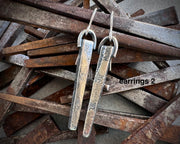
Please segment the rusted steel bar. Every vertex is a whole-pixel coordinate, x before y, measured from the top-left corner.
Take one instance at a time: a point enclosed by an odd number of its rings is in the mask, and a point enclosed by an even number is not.
[[[20,94],[20,93],[24,87],[32,72],[32,70],[27,68],[25,68],[23,67],[16,76],[15,78],[10,85],[7,90],[7,93],[10,94],[16,95]],[[1,123],[4,117],[5,117],[7,112],[8,112],[10,108],[12,103],[7,101],[1,101],[0,117],[0,121]]]
[[[180,126],[178,126],[170,125],[166,130],[164,134],[162,135],[164,136],[161,136],[160,140],[168,142],[174,144],[179,144],[180,142]]]
[[[37,29],[34,28],[29,26],[25,26],[24,29],[25,32],[40,39],[44,38],[46,34],[42,32],[37,30]]]
[[[78,34],[81,30],[86,28],[88,24],[86,23],[75,20],[73,20],[69,18],[44,11],[31,7],[20,4],[15,2],[3,1],[1,10],[2,11],[0,17],[3,19],[8,19],[13,21],[17,21],[21,23],[23,22],[24,24],[37,26],[40,27],[49,29],[53,29],[59,31],[74,33]],[[179,49],[169,46],[155,42],[132,36],[125,34],[114,32],[113,34],[117,39],[119,41],[120,45],[126,47],[126,48],[130,48],[151,53],[157,53],[155,54],[174,56],[179,57],[180,55]],[[102,38],[108,35],[109,31],[109,30],[96,26],[95,26],[90,27],[94,30],[97,35],[98,38]],[[50,23],[56,19],[61,19],[61,21],[56,21],[56,23]],[[107,19],[102,19],[106,21],[102,23],[108,23],[107,20],[109,17],[109,15],[107,15]],[[121,18],[123,21],[119,22],[116,21],[118,25],[123,22],[124,18]],[[42,16],[37,19],[36,15],[40,15]],[[31,15],[29,15],[28,11],[32,11]],[[127,24],[125,21],[125,28],[127,28]],[[100,16],[97,17],[98,14],[95,16],[99,19]],[[13,11],[13,9],[16,9],[16,12]],[[88,13],[90,18],[91,13]],[[22,9],[19,11],[17,10]],[[87,10],[89,9],[84,9]],[[49,21],[46,20],[48,19]],[[34,21],[33,23],[31,22]]]
[[[60,134],[53,136],[51,138],[44,143],[47,143],[55,142],[59,141],[64,140],[77,138],[77,131],[72,131],[68,130],[66,131],[60,131]]]
[[[65,55],[46,57],[30,59],[25,60],[25,65],[23,66],[28,67],[34,68],[37,67],[46,67],[63,66],[70,66],[75,65],[76,57],[77,59],[77,54],[68,54],[70,55]],[[132,62],[149,61],[161,61],[169,59],[174,59],[176,58],[161,56],[157,56],[146,53],[142,53],[137,51],[125,49],[119,49],[117,55],[117,57],[112,60],[112,63],[128,63]],[[91,64],[96,64],[98,59],[98,56],[97,52],[94,52],[92,57]]]
[[[24,61],[28,59],[29,59],[29,57],[25,55],[21,54],[16,54],[18,55],[14,55],[7,57],[5,57],[5,61],[9,63],[14,64],[19,66],[23,66],[24,67],[25,66]]]
[[[158,25],[163,26],[171,25],[174,24],[178,24],[179,22],[178,23],[178,19],[174,5],[173,7],[171,7],[164,9],[153,12],[140,16],[133,18],[134,19],[140,21],[149,23]]]
[[[61,114],[59,115],[69,116],[70,107],[69,106],[57,104],[50,102],[39,100],[32,99],[24,97],[20,97],[18,96],[1,93],[0,92],[0,97],[1,99],[16,103],[26,106],[30,107],[29,111],[34,109],[34,112],[52,113]],[[119,129],[127,131],[131,131],[138,127],[145,122],[145,120],[136,118],[123,116],[101,112],[97,111],[94,123],[97,124],[112,128]],[[81,115],[80,120],[84,120],[85,116],[85,112],[83,109]],[[48,104],[48,108],[47,106]]]
[[[125,12],[115,1],[107,0],[93,0],[96,4],[97,5],[105,12],[107,13],[111,13],[113,9],[115,15],[118,16],[122,17],[129,18],[127,14]]]
[[[178,25],[174,25],[168,26],[168,28],[177,29],[175,30],[180,30],[180,24],[176,24]]]
[[[131,17],[136,17],[144,14],[146,12],[142,9],[137,10],[136,12],[131,15]]]
[[[51,119],[50,117],[45,117],[40,125],[39,125],[25,136],[22,139],[18,140],[17,144],[26,144],[24,143],[31,144],[41,144],[43,143],[53,136],[59,133],[59,130],[55,124]]]
[[[10,66],[9,68],[1,72],[0,73],[0,89],[1,89],[8,85],[15,77],[18,72],[19,72],[20,68],[21,67],[15,66]]]
[[[0,43],[0,50],[2,50],[2,48],[6,47],[11,46],[14,41],[19,33],[22,29],[23,26],[19,24],[15,23],[11,23],[6,31],[2,37],[1,36]]]
[[[4,122],[3,127],[5,132],[7,136],[9,136],[13,134],[17,131],[23,127],[36,119],[41,116],[41,114],[31,113],[27,112],[29,113],[21,112],[17,112],[12,114],[8,116],[7,116],[6,120]],[[69,86],[52,94],[44,98],[43,100],[49,101],[57,103],[61,103],[60,101],[60,97],[64,95],[68,95],[68,93],[73,91],[73,86],[71,89],[71,86]],[[13,108],[11,108],[15,111],[18,111],[23,109],[23,106],[21,105],[14,104]]]
[[[180,38],[180,33],[176,30],[172,30],[155,25],[150,24],[132,20],[133,19],[124,18],[117,16],[118,17],[114,17],[114,22],[113,24],[115,31],[116,29],[127,32],[141,36],[151,39],[167,44],[177,47],[180,47],[179,36]],[[76,7],[69,7],[62,4],[59,4],[57,5],[53,3],[48,3],[44,2],[44,3],[33,1],[35,0],[17,0],[24,3],[25,3],[41,8],[48,10],[52,10],[54,12],[58,12],[56,13],[67,15],[65,16],[71,15],[71,17],[80,18],[78,19],[83,19],[87,20],[87,18],[90,19],[89,14],[87,13],[92,13],[90,9],[89,11],[86,9],[80,9]],[[99,25],[109,25],[108,20],[109,16],[102,13],[96,13],[96,15],[94,19],[94,22],[99,23]],[[100,4],[110,4],[109,1],[104,1],[98,0],[99,3],[99,1],[104,2]],[[117,6],[111,6],[109,10],[111,11],[113,8],[113,10],[117,7],[118,7],[119,10],[118,4]],[[139,29],[139,27],[143,27],[143,29]],[[168,38],[171,36],[173,39]],[[160,32],[163,35],[159,35]],[[68,8],[68,12],[67,14],[67,10]],[[110,2],[113,3],[113,1]],[[101,19],[99,18],[100,16],[101,18]],[[121,25],[118,24],[121,23]],[[63,10],[64,8],[64,12]],[[71,12],[70,10],[71,8]],[[122,20],[123,18],[123,22]]]
[[[83,132],[84,122],[82,121],[80,121],[78,125],[78,144],[95,144],[95,140],[96,132],[94,125],[92,126],[92,130],[90,136],[87,138],[83,137]]]
[[[157,84],[174,80],[179,79],[180,79],[180,66],[178,65],[176,66],[174,66],[160,70],[153,72],[149,73],[134,77],[126,79],[127,80],[121,80],[118,82],[111,85],[110,86],[110,90],[105,94],[109,94],[121,92],[125,91],[139,88],[152,85]]]
[[[45,74],[40,73],[40,74],[36,76],[28,82],[26,86],[22,92],[21,94],[26,97],[28,97],[33,94],[48,83],[53,80],[53,78],[49,76],[43,75]]]
[[[154,113],[165,104],[168,102],[164,100],[160,98],[159,98],[152,94],[142,90],[137,89],[139,90],[133,90],[125,92],[119,93],[121,95],[126,98],[142,107],[147,110],[151,112],[152,113]],[[73,88],[71,87],[70,86],[68,92],[61,95],[60,99],[60,103],[62,104],[66,104],[71,102],[72,100],[72,94]],[[86,90],[83,99],[89,99],[90,95],[90,90]],[[111,77],[109,76],[107,76],[107,84],[109,83],[108,80],[112,81],[114,82],[116,80],[111,79]],[[137,100],[137,99],[141,99],[142,100]]]
[[[83,8],[89,9],[90,7],[90,0],[83,0]]]
[[[143,88],[167,100],[170,100],[172,97],[173,96],[176,85],[176,82],[167,82],[163,83],[150,86],[149,86]],[[120,77],[125,79],[129,78],[143,74],[144,74],[144,72],[139,71],[135,69],[129,67],[125,65],[116,65],[112,67],[111,73],[116,75]]]
[[[37,113],[23,112],[19,111],[17,112],[16,112],[12,114],[8,115],[3,124],[3,128],[5,132],[8,137],[15,133],[17,131],[33,121],[40,117],[41,115]],[[15,103],[15,105],[13,107],[17,105]],[[14,110],[14,108],[11,109]]]
[[[8,27],[10,23],[11,22],[5,21],[4,20],[0,27],[0,39]]]
[[[3,50],[3,54],[11,54],[20,53],[30,50],[43,48],[48,47],[56,46],[58,45],[71,43],[76,41],[76,39],[74,37],[66,35],[67,36],[62,36],[54,37],[46,39],[35,41],[23,44],[17,46],[13,46],[8,48],[4,48]]]
[[[180,93],[179,95],[175,97],[167,104],[163,107],[153,116],[146,122],[131,134],[127,139],[122,142],[122,144],[142,143],[155,143],[163,134],[168,126],[170,126],[173,122],[180,114]]]
[[[69,44],[61,45],[45,48],[33,50],[28,51],[28,56],[37,56],[46,55],[55,54],[69,52],[77,52],[78,50],[77,45],[76,43],[73,43]]]
[[[106,124],[102,124],[108,126],[108,128],[111,124],[111,127],[118,129],[116,126],[117,125],[121,130],[121,126],[118,124],[118,120],[119,121],[115,115],[128,116],[137,118],[141,118],[139,120],[147,117],[142,117],[141,115],[141,117],[137,115],[137,116],[130,114],[122,113],[122,114],[118,112],[110,111],[110,112],[106,110],[105,111],[99,110],[99,112],[103,112],[105,113],[100,115],[100,113],[98,113],[98,116],[96,121],[101,120],[101,116],[103,121],[103,117],[105,120],[107,115],[107,118],[111,121],[106,121]],[[179,137],[178,138],[179,134],[179,129],[180,131],[179,127],[175,126],[171,127],[168,131],[167,129],[166,131],[162,137],[161,138],[162,140],[166,140],[167,138],[167,136],[168,134],[171,139],[171,142],[176,141],[177,141]],[[19,108],[20,111],[24,110],[22,111],[35,112],[39,112],[41,113],[45,111],[36,111],[36,108],[34,111],[32,108],[30,109],[26,107],[21,108],[23,107],[22,106],[20,107]],[[176,134],[171,137],[169,134],[170,132],[174,132],[173,131],[177,132]],[[114,120],[114,123],[113,124],[114,126],[112,126],[112,122],[113,122],[112,120]],[[55,138],[56,141],[58,139],[58,135],[57,138],[57,139]],[[129,130],[132,132],[134,130]],[[60,138],[61,140],[61,136],[60,134]],[[125,120],[124,117],[123,119]],[[124,130],[123,127],[122,129]],[[135,130],[136,128],[133,129]],[[17,108],[16,110],[18,110]],[[101,123],[100,125],[102,125]],[[110,114],[112,115],[109,115]]]
[[[78,135],[77,131],[72,131],[68,130],[66,131],[60,131],[60,134],[53,136],[47,141],[45,142],[47,143],[52,142],[56,142],[61,140],[65,140],[75,138],[79,137],[78,136]],[[103,134],[108,133],[108,128],[104,127],[100,126],[102,127],[95,127],[96,133],[96,135],[100,135]]]

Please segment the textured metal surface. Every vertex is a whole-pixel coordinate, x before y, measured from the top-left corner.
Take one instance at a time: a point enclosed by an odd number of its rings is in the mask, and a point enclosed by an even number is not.
[[[82,121],[80,121],[78,125],[78,144],[95,144],[95,140],[96,132],[94,125],[93,124],[92,129],[91,133],[88,138],[84,137],[83,132],[84,122]]]
[[[80,113],[82,105],[83,98],[85,90],[89,68],[91,59],[94,46],[94,42],[92,41],[87,40],[83,39],[82,43],[82,47],[80,49],[79,56],[77,64],[76,73],[76,79],[74,85],[73,99],[71,105],[71,109],[69,123],[69,129],[72,130],[76,130],[78,123],[80,115]]]
[[[164,82],[166,83],[162,83],[146,87],[144,87],[144,89],[163,98],[167,100],[170,100],[173,96],[176,85],[176,82]],[[121,78],[126,79],[136,76],[143,74],[144,74],[144,72],[139,71],[135,69],[129,67],[125,65],[115,65],[112,67],[111,74],[114,74]],[[160,62],[155,62],[158,63]],[[164,68],[166,68],[165,66]]]
[[[124,83],[120,82],[115,83],[112,85],[110,85],[110,90],[105,94],[109,94],[116,93],[126,91],[143,87],[152,85],[157,84],[164,82],[172,81],[173,80],[180,79],[180,66],[179,65],[175,66],[174,66],[160,70],[153,72],[149,73],[134,77],[125,80],[128,81]],[[138,81],[140,82],[137,82]]]
[[[76,43],[71,43],[73,44],[68,44],[55,46],[51,47],[45,48],[35,50],[31,50],[27,52],[28,56],[39,56],[46,55],[57,54],[62,53],[73,52],[77,52],[78,50]]]
[[[162,108],[153,116],[146,122],[131,134],[127,139],[122,142],[122,144],[126,144],[143,143],[155,143],[163,134],[168,126],[170,126],[173,122],[180,114],[180,95],[179,95],[175,97],[169,102],[169,103]]]
[[[133,18],[134,19],[140,21],[149,23],[158,25],[163,26],[169,25],[178,24],[178,18],[176,12],[175,7],[168,7],[170,8],[163,9],[158,11],[152,12],[148,14],[145,14],[145,15]]]
[[[106,77],[109,67],[110,61],[114,52],[114,46],[102,46],[101,49],[97,65],[96,69],[96,73],[95,75],[93,84],[91,94],[89,103],[86,117],[85,122],[83,133],[84,138],[85,137],[89,137],[95,116],[97,110],[97,106],[102,92]]]
[[[42,48],[55,46],[63,44],[65,44],[69,43],[74,42],[76,41],[74,37],[68,36],[56,36],[58,37],[54,37],[41,40],[31,42],[23,44],[16,46],[14,46],[3,49],[3,54],[9,54],[22,53],[27,51],[30,50]]]
[[[52,29],[63,32],[67,32],[74,33],[78,34],[81,30],[86,28],[88,24],[86,23],[75,20],[62,16],[51,13],[44,11],[28,6],[23,5],[15,2],[11,2],[7,1],[3,1],[1,5],[1,13],[0,17],[4,19],[8,19],[13,21],[17,21],[28,25],[34,24],[32,25],[40,27],[53,30]],[[162,55],[166,55],[179,57],[180,55],[180,50],[176,48],[162,44],[148,40],[125,34],[114,32],[112,35],[116,37],[118,41],[123,47],[135,49],[135,50],[158,54]],[[108,35],[109,31],[106,29],[96,26],[92,25],[91,29],[93,29],[97,36],[97,38],[102,38]],[[115,22],[120,27],[119,23],[123,23],[125,18],[121,18],[123,21],[116,21],[114,16],[114,24],[115,26]],[[104,23],[110,22],[100,16],[99,15],[97,19],[102,18],[106,21]],[[127,24],[128,23],[124,22],[125,24],[124,28],[127,28]],[[58,19],[61,19],[61,21],[56,21],[55,23],[53,22]],[[37,17],[37,15],[41,15],[41,17]],[[160,36],[168,36],[166,35],[160,34],[162,35]],[[29,14],[28,11],[32,11]],[[107,15],[107,18],[109,18],[109,15]],[[137,22],[142,24],[143,26],[142,22]],[[157,32],[157,30],[155,34],[159,34]],[[161,27],[160,29],[164,29],[164,28]],[[171,35],[168,39],[172,37]],[[89,17],[87,15],[86,18]],[[169,31],[169,29],[166,29],[167,30]],[[88,14],[91,15],[91,13]],[[174,37],[173,40],[175,40]],[[149,23],[148,26],[150,25]]]
[[[1,36],[0,43],[0,50],[2,50],[2,48],[7,47],[12,45],[17,36],[20,32],[22,29],[22,25],[15,23],[11,23],[6,31],[2,37]]]
[[[172,30],[154,25],[137,21],[131,20],[133,19],[123,18],[119,17],[120,14],[122,16],[122,11],[121,9],[121,13],[119,13],[117,17],[114,17],[114,21],[113,25],[114,29],[116,29],[131,33],[161,42],[177,47],[180,47],[179,36],[180,38],[180,32],[176,31],[177,30]],[[59,5],[52,3],[46,3],[45,1],[45,4],[46,10],[53,9],[52,11],[54,12],[58,7],[58,10],[62,10],[58,13],[63,13],[67,15],[70,15],[76,17],[77,17],[80,19],[85,18],[87,21],[88,16],[89,15],[84,13],[92,12],[90,11],[92,10],[84,11],[87,9],[80,9],[80,10],[76,8],[76,11],[73,7],[70,12],[70,7],[59,4]],[[108,25],[109,20],[107,20],[107,15],[105,15],[101,13],[97,13],[95,18],[94,19],[95,22],[105,25]],[[111,6],[110,9],[111,12],[113,6],[114,7],[113,10],[116,11],[116,6],[118,10],[120,9],[117,4],[112,2],[108,1],[95,0],[95,2],[101,3],[101,5],[105,4],[105,7],[107,7]],[[39,2],[40,3],[39,6],[37,3],[36,1],[30,0],[22,0],[24,1],[18,0],[19,1],[27,3],[34,6],[38,5],[38,7],[42,8],[43,3]],[[126,13],[123,15],[124,17],[126,16],[127,18]],[[143,29],[139,29],[139,27],[143,27]],[[66,13],[67,9],[69,13],[67,14]],[[81,12],[81,17],[79,16],[80,14]],[[115,4],[116,5],[111,5],[111,4]],[[55,10],[52,8],[55,7]],[[66,9],[64,12],[63,9]],[[101,21],[104,19],[104,22]],[[105,9],[104,9],[105,11],[107,10]],[[118,24],[120,23],[121,25]],[[172,37],[174,38],[169,38]]]
[[[20,94],[20,93],[24,87],[32,72],[32,70],[27,68],[25,68],[23,67],[16,76],[14,80],[11,83],[7,90],[8,95],[9,94],[16,95]],[[0,104],[1,102],[0,117],[0,122],[4,121],[3,120],[10,108],[12,103],[7,101],[2,101],[1,99]]]
[[[10,63],[20,66],[25,66],[24,61],[28,59],[29,59],[29,57],[25,55],[21,54],[16,54],[18,55],[13,55],[5,58],[5,62],[6,60],[9,64]]]
[[[107,13],[111,13],[113,9],[115,15],[118,16],[122,17],[129,18],[125,11],[114,1],[108,0],[93,0],[103,11]]]
[[[77,59],[77,54],[66,54],[68,55],[51,56],[47,57],[37,58],[25,60],[25,67],[34,68],[47,67],[64,66],[70,66],[75,65],[76,57]],[[119,49],[117,55],[117,57],[112,60],[112,63],[128,63],[133,62],[150,61],[159,61],[177,59],[175,58],[163,56],[158,56],[149,54],[136,51],[132,50],[124,49]],[[92,57],[91,64],[96,64],[98,59],[98,55],[97,52],[94,52]],[[12,62],[10,63],[16,63],[14,62],[16,61]]]
[[[21,67],[15,66],[10,66],[9,68],[1,72],[0,73],[0,89],[3,88],[9,84],[15,77],[18,72],[19,72],[20,68]]]
[[[27,107],[23,107],[24,112],[25,111],[39,113],[54,113],[66,116],[69,116],[70,107],[69,106],[57,104],[50,102],[39,100],[32,99],[24,97],[22,97],[6,94],[0,93],[0,98],[5,100],[20,104],[25,106]],[[145,120],[143,119],[139,119],[131,117],[123,116],[117,114],[113,114],[106,112],[100,112],[100,111],[96,113],[96,115],[94,123],[100,125],[116,129],[120,129],[125,131],[129,131],[129,132],[135,129],[145,122]],[[81,115],[80,120],[84,120],[85,118],[85,111],[83,110],[81,110]],[[48,104],[48,108],[47,106]],[[28,108],[29,107],[31,108]]]
[[[50,117],[45,117],[41,124],[37,126],[37,127],[27,134],[21,139],[18,140],[17,144],[42,144],[46,141],[51,137],[54,135],[58,134],[59,132],[59,130],[53,121]]]
[[[24,29],[25,32],[40,39],[43,39],[45,36],[47,34],[40,31],[38,31],[38,30],[34,28],[29,26],[25,26]]]
[[[139,9],[139,10],[132,14],[131,17],[136,17],[144,14],[146,12],[142,9]]]
[[[10,23],[11,22],[5,21],[1,24],[0,29],[0,39],[8,27]]]
[[[53,80],[53,78],[49,76],[45,75],[41,73],[41,74],[38,75],[31,79],[27,84],[23,90],[21,94],[26,97],[28,97],[35,93],[36,92],[41,88],[51,81]]]

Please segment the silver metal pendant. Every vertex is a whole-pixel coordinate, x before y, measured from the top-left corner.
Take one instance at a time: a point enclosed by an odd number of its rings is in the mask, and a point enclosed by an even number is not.
[[[114,55],[115,58],[117,52],[118,46],[117,40],[113,37],[114,46],[105,46],[104,44],[109,38],[110,37],[105,37],[100,44],[99,48],[100,50],[100,54],[97,65],[96,72],[92,88],[90,99],[87,112],[84,126],[83,135],[84,137],[88,137],[90,135],[92,127],[97,109],[98,102],[100,98],[104,85],[107,73],[109,68],[111,68],[111,59]]]
[[[71,106],[69,122],[69,129],[72,130],[76,130],[77,128],[78,123],[80,115],[81,108],[82,106],[83,98],[85,90],[88,74],[89,68],[93,50],[94,49],[96,48],[96,38],[95,33],[91,30],[88,31],[88,32],[92,37],[93,41],[89,40],[83,39],[82,38],[87,31],[88,30],[84,30],[79,34],[78,41],[78,47],[80,47],[79,56],[78,54],[77,62],[76,75],[76,79],[74,85],[73,97]]]

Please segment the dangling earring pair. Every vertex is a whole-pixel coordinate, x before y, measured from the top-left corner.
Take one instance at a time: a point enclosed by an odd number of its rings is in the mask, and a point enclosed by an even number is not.
[[[91,30],[90,29],[91,24],[94,17],[97,9],[96,8],[92,15],[90,22],[87,28],[80,33],[78,39],[78,47],[80,47],[80,49],[78,57],[76,62],[77,66],[76,73],[76,79],[74,87],[72,104],[71,105],[70,117],[69,122],[69,129],[72,130],[76,130],[77,128],[78,123],[80,115],[85,88],[89,69],[90,61],[92,56],[92,52],[96,47],[96,43],[97,41],[95,33]],[[111,70],[111,61],[112,57],[116,57],[117,52],[118,48],[118,44],[117,40],[113,35],[112,37],[113,19],[113,12],[111,13],[110,22],[110,29],[109,36],[107,36],[101,41],[99,45],[98,50],[100,54],[97,65],[96,69],[96,73],[94,79],[92,87],[90,99],[87,112],[84,126],[83,135],[84,137],[88,137],[90,135],[95,116],[97,109],[98,102],[102,92],[104,85],[108,69]],[[92,37],[92,41],[84,39],[82,39],[83,35],[89,33]],[[108,46],[104,44],[108,41],[113,42],[113,46]]]

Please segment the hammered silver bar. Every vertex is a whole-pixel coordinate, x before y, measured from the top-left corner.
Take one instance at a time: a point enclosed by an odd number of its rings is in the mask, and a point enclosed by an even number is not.
[[[83,98],[85,90],[88,74],[90,62],[92,55],[93,50],[94,42],[89,40],[83,39],[82,43],[82,47],[80,48],[79,55],[77,63],[76,75],[76,79],[74,85],[73,97],[71,105],[70,115],[69,122],[69,129],[72,130],[76,130],[77,128],[78,123],[80,115],[81,108],[82,106]]]
[[[83,135],[84,137],[88,137],[90,135],[92,127],[96,112],[99,99],[101,95],[104,85],[105,81],[109,66],[110,62],[111,59],[114,51],[114,46],[102,46],[101,49],[100,54],[97,65],[96,72],[93,84],[90,98],[90,102],[89,103],[87,112],[84,126]]]

